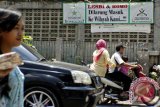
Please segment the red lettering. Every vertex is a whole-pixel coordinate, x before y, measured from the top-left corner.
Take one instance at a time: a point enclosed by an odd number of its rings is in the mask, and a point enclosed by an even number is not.
[[[128,5],[112,5],[112,8],[128,8]]]
[[[88,9],[98,9],[105,8],[104,5],[88,5]]]

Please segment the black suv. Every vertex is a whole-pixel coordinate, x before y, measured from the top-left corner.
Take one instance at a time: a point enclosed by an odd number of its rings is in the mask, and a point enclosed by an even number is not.
[[[19,67],[24,74],[25,76],[25,94],[24,92],[25,97],[24,106],[27,107],[94,107],[102,94],[103,94],[103,86],[101,82],[99,77],[93,72],[91,71],[86,67],[78,65],[63,62],[57,61],[47,61],[45,58],[32,48],[24,44],[22,44],[22,45],[13,49],[13,51],[14,51],[20,54],[20,55],[24,61],[24,65]]]

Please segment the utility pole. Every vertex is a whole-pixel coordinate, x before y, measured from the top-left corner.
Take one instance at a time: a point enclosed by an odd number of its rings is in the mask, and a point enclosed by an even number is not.
[[[76,27],[76,33],[77,31],[76,40],[77,50],[76,55],[76,59],[75,57],[76,61],[76,62],[80,60],[85,60],[83,59],[84,57],[84,52],[85,54],[84,50],[85,52],[84,48],[85,36],[85,24],[78,24]],[[85,0],[81,1],[78,3],[82,2],[86,3],[90,3],[90,1],[88,0]]]
[[[156,51],[160,51],[160,0],[155,0],[154,3],[154,14],[155,12],[154,17],[155,17],[154,20],[155,18],[154,23],[154,50]]]

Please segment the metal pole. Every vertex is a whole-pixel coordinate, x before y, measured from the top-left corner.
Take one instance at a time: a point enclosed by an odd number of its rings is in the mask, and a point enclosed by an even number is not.
[[[160,51],[160,0],[155,0],[154,7],[154,15],[155,19],[154,24],[154,50],[159,51]]]

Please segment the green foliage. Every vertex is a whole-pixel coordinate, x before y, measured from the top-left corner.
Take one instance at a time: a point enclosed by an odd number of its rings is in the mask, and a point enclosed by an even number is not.
[[[73,63],[80,65],[81,65],[82,58],[80,57],[82,56],[76,56],[75,58],[75,62]]]
[[[32,41],[33,43],[33,38],[30,36],[24,35],[23,38],[23,42],[29,46],[33,46]]]

